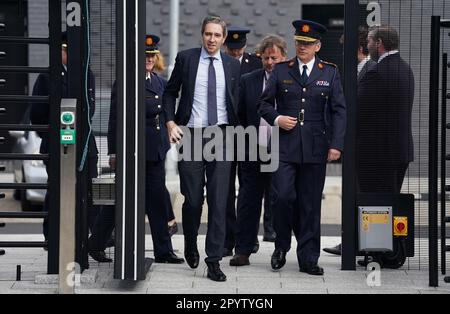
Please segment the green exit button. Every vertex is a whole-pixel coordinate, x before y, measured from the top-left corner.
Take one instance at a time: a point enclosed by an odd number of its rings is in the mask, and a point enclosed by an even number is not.
[[[60,133],[60,143],[63,145],[72,145],[76,143],[76,131],[74,130],[69,129],[67,130],[61,130]]]
[[[61,123],[64,125],[70,125],[74,124],[74,122],[75,118],[74,113],[70,112],[63,112],[61,115]]]

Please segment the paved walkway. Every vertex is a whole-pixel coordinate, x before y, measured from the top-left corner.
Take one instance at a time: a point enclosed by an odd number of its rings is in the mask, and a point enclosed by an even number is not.
[[[202,260],[197,270],[191,270],[187,264],[175,265],[153,264],[145,281],[136,283],[124,282],[113,279],[113,264],[99,265],[91,260],[91,269],[83,274],[81,286],[77,288],[76,293],[91,294],[106,293],[191,294],[306,294],[314,293],[325,294],[351,294],[355,293],[372,294],[390,294],[394,293],[409,294],[450,294],[450,285],[445,284],[441,276],[439,288],[428,288],[428,272],[424,270],[381,270],[379,286],[370,287],[367,283],[367,272],[361,267],[354,271],[345,272],[340,270],[340,258],[326,254],[322,255],[320,263],[325,269],[325,275],[321,277],[313,277],[299,272],[294,251],[289,252],[286,265],[280,272],[273,272],[270,267],[270,257],[273,250],[273,243],[262,242],[258,254],[251,256],[251,265],[243,267],[229,267],[229,258],[223,258],[222,268],[229,279],[223,283],[216,283],[206,278],[206,265]],[[35,279],[46,272],[46,253],[41,249],[7,249],[7,254],[0,257],[0,293],[57,293],[57,284],[35,284],[43,280]],[[322,246],[336,245],[341,239],[333,237],[322,237]],[[183,236],[175,235],[172,240],[175,248],[183,248]],[[199,248],[202,258],[204,258],[204,236],[199,236]],[[22,268],[22,281],[16,281],[16,267],[19,263]],[[40,240],[40,236],[34,235],[21,236],[21,240]],[[147,236],[147,256],[152,257],[150,236]],[[14,236],[0,235],[0,240],[11,240]],[[177,252],[181,257],[183,252]],[[296,245],[293,239],[293,248]]]

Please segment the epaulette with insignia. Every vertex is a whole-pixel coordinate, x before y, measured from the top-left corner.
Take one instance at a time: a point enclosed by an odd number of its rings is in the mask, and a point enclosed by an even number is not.
[[[296,62],[296,58],[293,58],[293,59],[286,61],[289,62],[288,66],[291,67],[293,67],[294,66]]]
[[[326,64],[337,68],[338,66],[335,64],[330,62],[322,61],[320,61],[324,64]]]

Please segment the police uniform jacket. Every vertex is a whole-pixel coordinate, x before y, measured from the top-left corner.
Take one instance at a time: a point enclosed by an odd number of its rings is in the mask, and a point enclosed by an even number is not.
[[[250,73],[254,71],[262,68],[262,62],[260,58],[253,54],[249,53],[244,53],[243,56],[241,64],[241,76],[245,74]]]
[[[286,131],[280,128],[279,148],[280,152],[280,161],[295,163],[326,163],[329,149],[331,148],[343,151],[346,126],[346,104],[342,89],[340,76],[336,66],[322,61],[317,58],[306,83],[302,84],[299,66],[299,62],[297,58],[276,65],[261,98],[258,109],[261,116],[273,126],[277,117],[281,115],[295,117],[299,120],[297,124],[291,131]]]
[[[31,124],[42,125],[49,124],[49,104],[35,103],[31,106],[30,118]],[[35,96],[48,96],[50,93],[50,79],[48,74],[40,74],[37,79],[34,85],[32,94]],[[95,111],[95,79],[93,74],[89,69],[88,76],[88,96],[90,107],[90,116],[91,122]],[[40,150],[40,154],[47,154],[49,151],[49,144],[48,133],[44,132],[39,132],[39,135],[42,139]],[[62,67],[62,82],[61,97],[66,98],[69,96],[68,89],[67,73],[64,67]],[[90,136],[88,155],[91,159],[97,157],[98,152],[94,136]]]
[[[147,79],[145,84],[146,96],[146,161],[164,161],[167,153],[170,148],[170,146],[162,105],[162,95],[166,85],[166,81],[155,73],[152,73],[151,82]],[[114,83],[111,100],[111,106],[108,133],[108,154],[116,154],[116,134],[117,112],[117,104],[116,87]]]

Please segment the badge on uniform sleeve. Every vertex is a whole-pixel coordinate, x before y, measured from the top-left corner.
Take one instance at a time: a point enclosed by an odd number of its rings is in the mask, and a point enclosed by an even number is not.
[[[331,84],[327,81],[317,81],[316,84],[318,86],[329,87],[330,85]]]

